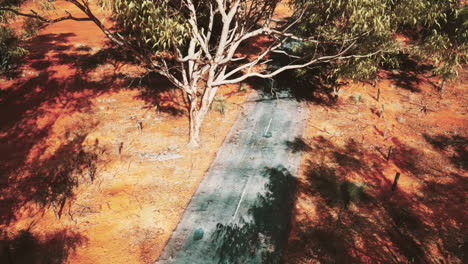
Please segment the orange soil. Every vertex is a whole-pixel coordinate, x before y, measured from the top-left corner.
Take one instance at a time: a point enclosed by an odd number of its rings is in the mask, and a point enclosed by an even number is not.
[[[466,88],[467,72],[465,68],[459,82],[451,85],[441,94],[431,85],[439,81],[425,78],[426,73],[405,72],[401,73],[382,72],[378,86],[381,90],[381,100],[376,102],[377,89],[368,84],[354,83],[347,85],[340,90],[340,98],[337,103],[331,106],[309,103],[310,113],[302,149],[304,153],[299,178],[299,186],[293,211],[292,228],[284,263],[425,263],[433,263],[437,259],[449,263],[463,263],[463,241],[466,236],[466,200],[468,187],[466,170],[468,126]],[[367,199],[352,198],[348,208],[344,208],[343,188],[355,185],[366,194]],[[391,188],[396,172],[401,172],[397,190],[392,193]],[[394,148],[390,161],[385,161],[390,145]],[[378,117],[381,105],[385,105],[383,118]],[[361,94],[362,102],[352,99]],[[313,173],[320,170],[323,178]],[[321,98],[317,92],[315,99]]]
[[[113,74],[124,73],[134,77],[141,69],[116,63],[98,65],[90,69],[83,69],[89,56],[104,50],[106,38],[91,22],[64,21],[48,27],[29,43],[30,51],[20,79],[0,81],[2,118],[0,136],[0,158],[4,166],[0,187],[0,228],[1,232],[0,244],[7,243],[9,249],[0,248],[0,263],[7,257],[18,263],[31,263],[39,259],[46,263],[71,263],[82,264],[113,263],[153,263],[159,255],[193,193],[204,175],[240,109],[246,93],[236,93],[237,86],[222,87],[219,92],[225,99],[227,113],[223,115],[214,110],[209,113],[203,126],[201,147],[195,150],[187,149],[188,125],[184,104],[178,91],[173,102],[170,91],[157,92],[127,88],[123,80],[112,78]],[[159,153],[180,154],[180,158],[163,161],[148,160]],[[156,80],[154,87],[163,91],[168,84]],[[137,121],[142,121],[143,131],[139,133]],[[119,143],[123,143],[120,158],[117,153]],[[159,108],[153,103],[159,99]],[[57,218],[54,212],[54,203],[57,210]],[[64,8],[66,3],[57,2]],[[96,174],[91,173],[95,166]],[[72,13],[77,11],[70,7]]]
[[[290,7],[289,6],[289,1],[281,1],[277,6],[275,10],[274,18],[280,20],[286,19],[290,17],[292,15],[292,11]]]

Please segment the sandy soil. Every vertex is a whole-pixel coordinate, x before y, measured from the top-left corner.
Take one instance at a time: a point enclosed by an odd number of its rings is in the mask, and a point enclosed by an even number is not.
[[[466,81],[468,76],[465,68],[458,82],[448,86],[443,93],[438,92],[433,85],[439,81],[429,77],[429,72],[409,69],[405,71],[381,72],[381,80],[376,88],[370,84],[354,83],[344,86],[340,91],[340,97],[336,104],[330,103],[318,93],[313,94],[309,103],[310,113],[306,135],[297,141],[300,150],[304,152],[292,222],[292,227],[284,263],[466,263],[467,214],[466,201],[468,186],[467,171],[468,150]],[[392,185],[397,172],[401,174],[396,189],[392,192]],[[377,102],[377,88],[381,88],[380,100]],[[387,156],[391,147],[393,152],[387,162]],[[379,116],[383,104],[383,117]]]
[[[188,122],[183,101],[179,92],[168,89],[168,84],[156,78],[145,78],[141,86],[137,78],[129,88],[131,78],[141,73],[140,68],[119,62],[105,44],[106,40],[97,27],[87,22],[66,21],[49,26],[29,42],[30,54],[26,57],[21,78],[13,80],[0,79],[2,116],[0,138],[0,151],[2,166],[2,177],[0,181],[0,228],[1,232],[0,263],[152,263],[157,259],[189,200],[212,160],[240,109],[247,92],[238,92],[238,86],[222,87],[220,97],[225,104],[225,114],[220,113],[216,101],[203,126],[201,149],[187,149]]]

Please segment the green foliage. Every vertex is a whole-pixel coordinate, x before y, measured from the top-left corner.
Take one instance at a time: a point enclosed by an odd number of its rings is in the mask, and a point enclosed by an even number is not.
[[[354,103],[358,103],[362,102],[362,95],[360,93],[355,93],[352,97],[352,101],[353,99]]]
[[[108,11],[113,11],[114,9],[114,5],[112,0],[98,0],[98,6],[99,6],[101,10]]]
[[[49,11],[56,10],[56,8],[53,2],[54,1],[45,0],[43,1],[41,1],[38,6],[39,6],[39,9],[45,11]]]
[[[434,23],[414,34],[410,36],[416,41],[413,50],[415,55],[419,56],[423,59],[432,63],[435,67],[433,71],[434,74],[440,76],[445,80],[453,80],[458,75],[458,71],[462,65],[468,62],[467,56],[468,46],[468,6],[457,7],[453,6],[442,11],[439,19],[435,19]]]
[[[238,92],[246,92],[248,89],[247,84],[245,82],[241,82],[239,85]]]
[[[114,17],[122,31],[137,47],[156,52],[160,50],[168,50],[176,45],[181,46],[186,42],[188,30],[187,21],[183,18],[181,13],[170,5],[170,1],[166,0],[116,0],[114,3]]]
[[[37,32],[43,24],[43,22],[39,20],[34,18],[26,17],[24,20],[22,35],[25,38],[29,38],[37,35]]]
[[[372,57],[352,58],[330,62],[326,67],[322,67],[321,74],[332,80],[337,80],[341,78],[347,78],[355,80],[360,80],[373,78],[381,64],[388,58],[390,54],[396,52],[398,48],[391,29],[394,23],[390,8],[385,1],[372,0],[329,1],[323,0],[297,0],[293,2],[296,9],[305,12],[302,19],[296,29],[296,33],[304,37],[312,37],[324,43],[319,45],[314,44],[302,45],[298,53],[306,53],[316,49],[318,55],[330,55],[338,53],[342,47],[356,41],[355,45],[346,54],[363,55],[377,51],[384,51]],[[302,71],[298,77],[311,75]]]
[[[0,7],[15,9],[19,9],[18,8],[21,4],[25,2],[25,0],[0,0]],[[9,23],[9,21],[15,17],[15,14],[12,12],[4,10],[0,10],[0,24],[5,24]]]
[[[466,63],[466,42],[468,38],[466,18],[468,12],[466,7],[460,7],[460,2],[455,0],[409,0],[405,1],[387,0],[355,0],[339,1],[317,0],[295,0],[292,4],[299,14],[304,12],[303,17],[296,28],[296,33],[303,37],[310,37],[324,42],[319,45],[314,44],[302,45],[297,52],[305,54],[311,50],[316,51],[318,55],[325,55],[336,54],[345,45],[351,43],[351,39],[359,37],[354,45],[346,54],[364,55],[377,51],[382,51],[374,56],[362,58],[353,58],[331,62],[322,68],[322,74],[333,79],[346,78],[357,80],[372,79],[380,68],[398,68],[401,64],[402,53],[431,63],[435,66],[434,73],[448,79],[454,76],[461,64]],[[396,40],[397,33],[409,39],[409,44],[401,43]],[[310,76],[311,71],[295,71],[298,77]]]
[[[9,25],[15,17],[15,13],[3,10],[0,10],[0,74],[9,78],[15,77],[19,72],[20,63],[20,59],[25,55],[27,51],[21,45],[21,39]],[[14,9],[18,9],[19,5],[25,1],[23,0],[0,0],[0,7],[2,7]]]
[[[224,115],[227,105],[224,97],[220,95],[221,96],[216,96],[214,100],[214,104],[215,110]]]
[[[22,41],[26,38],[32,37],[36,35],[38,29],[44,24],[40,20],[29,17],[23,17],[23,23],[22,30],[20,35],[14,31],[14,29],[10,27],[10,23],[18,17],[12,12],[3,10],[0,10],[0,75],[4,75],[10,78],[15,77],[19,72],[21,58],[27,53],[26,49],[22,47]],[[0,0],[0,7],[10,8],[15,10],[19,10],[20,5],[24,3],[24,0]],[[44,11],[55,10],[53,3],[46,1],[39,2],[39,9]]]
[[[15,33],[12,29],[4,26],[0,26],[0,74],[6,75],[10,77],[15,74],[18,69],[19,65],[19,60],[26,52],[25,48],[20,47],[20,39]]]

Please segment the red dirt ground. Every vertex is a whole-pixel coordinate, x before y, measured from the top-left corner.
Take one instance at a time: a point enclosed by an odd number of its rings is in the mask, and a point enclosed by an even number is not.
[[[2,120],[0,134],[0,158],[3,165],[0,186],[0,220],[1,240],[0,263],[71,263],[75,264],[120,263],[152,263],[157,259],[183,211],[237,115],[247,92],[237,92],[237,86],[223,87],[219,92],[227,104],[224,116],[215,110],[209,113],[202,129],[202,148],[194,150],[187,149],[188,122],[185,111],[185,105],[178,91],[165,90],[168,84],[157,79],[150,79],[152,86],[159,90],[127,88],[128,80],[114,77],[120,73],[136,76],[140,70],[136,67],[113,61],[102,63],[108,56],[104,36],[93,23],[66,21],[48,26],[27,44],[30,52],[25,61],[21,78],[12,80],[0,80]],[[175,159],[152,162],[151,158],[171,158]],[[119,143],[123,143],[120,158],[117,152]],[[137,129],[139,120],[143,126],[142,133]],[[57,1],[62,8],[67,4]],[[74,14],[75,9],[67,8]]]
[[[1,233],[0,262],[27,263],[152,263],[159,255],[196,187],[206,171],[223,139],[240,109],[246,93],[236,93],[237,87],[224,87],[221,91],[227,103],[226,115],[211,111],[203,127],[202,147],[197,150],[185,149],[188,122],[184,112],[184,103],[176,93],[173,103],[171,90],[165,91],[167,84],[156,79],[152,82],[161,92],[127,87],[127,81],[114,76],[121,72],[135,77],[141,69],[113,61],[101,63],[103,56],[107,56],[104,35],[92,23],[68,21],[49,26],[29,42],[30,55],[26,58],[22,78],[13,80],[0,80],[1,95],[0,158],[3,165],[0,183],[0,225]],[[352,84],[341,89],[339,102],[332,106],[310,103],[310,117],[305,137],[301,141],[304,153],[291,233],[285,259],[287,263],[389,263],[430,262],[461,263],[461,252],[466,251],[466,191],[467,129],[466,70],[460,82],[447,88],[443,94],[436,92],[429,79],[409,73],[382,73],[380,102],[376,102],[376,89],[366,84]],[[396,192],[390,190],[395,172],[402,172]],[[155,157],[168,157],[177,153],[183,157],[160,162],[148,160]],[[392,158],[387,163],[385,156],[390,146],[394,147]],[[383,119],[378,114],[382,103],[385,107]],[[122,141],[123,146],[120,158],[116,150]],[[143,124],[142,134],[138,132],[137,121]],[[360,93],[362,101],[349,98]],[[287,16],[287,9],[283,6],[280,15]],[[155,97],[164,102],[155,107]]]
[[[284,263],[464,263],[466,259],[467,217],[466,199],[468,190],[467,168],[468,154],[468,130],[466,84],[468,75],[465,69],[457,83],[450,85],[442,94],[431,84],[439,82],[433,78],[425,78],[431,73],[406,71],[382,72],[378,86],[381,90],[381,100],[377,102],[377,89],[369,84],[356,83],[347,85],[340,90],[340,98],[336,104],[329,106],[311,102],[306,134],[303,139],[297,139],[304,152],[296,201],[293,212],[292,227]],[[395,191],[390,190],[397,171],[402,174]],[[393,150],[390,160],[386,160],[390,146]],[[384,105],[383,117],[378,116],[382,105]],[[315,102],[322,102],[319,93]]]

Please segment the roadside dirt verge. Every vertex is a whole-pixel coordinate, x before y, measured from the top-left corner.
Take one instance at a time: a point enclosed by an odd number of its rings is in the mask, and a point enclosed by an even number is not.
[[[367,84],[358,83],[347,85],[340,90],[340,98],[336,104],[328,104],[317,94],[311,96],[309,105],[310,117],[307,123],[306,136],[301,139],[303,158],[290,235],[285,263],[462,263],[466,261],[467,215],[466,201],[468,186],[467,162],[468,158],[467,73],[465,68],[458,83],[453,84],[442,93],[438,92],[434,86],[439,80],[424,77],[429,73],[405,71],[382,72],[380,81],[377,87]],[[394,184],[397,172],[400,176],[398,183]],[[378,87],[382,91],[377,102]]]
[[[25,60],[21,77],[14,80],[0,79],[0,110],[2,114],[0,132],[0,158],[2,165],[0,183],[0,263],[67,263],[86,264],[109,263],[152,263],[159,255],[199,182],[203,177],[238,113],[248,91],[238,91],[238,86],[223,86],[203,126],[201,148],[194,150],[185,148],[188,136],[188,122],[181,94],[169,88],[167,83],[156,77],[135,78],[143,72],[137,67],[125,64],[125,58],[107,48],[104,36],[92,23],[65,21],[48,27],[27,43],[30,53]]]

